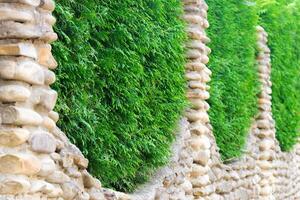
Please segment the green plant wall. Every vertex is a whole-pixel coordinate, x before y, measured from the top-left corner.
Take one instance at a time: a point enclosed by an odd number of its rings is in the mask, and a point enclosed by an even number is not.
[[[259,92],[257,80],[257,71],[255,63],[256,33],[254,26],[261,25],[265,28],[269,35],[269,45],[271,49],[272,69],[271,79],[273,83],[272,107],[276,125],[276,136],[283,151],[291,150],[299,137],[300,113],[300,83],[299,79],[300,71],[300,30],[300,0],[285,0],[225,1],[207,0],[209,7],[209,21],[211,25],[208,33],[212,41],[210,45],[212,49],[211,61],[209,65],[213,73],[211,88],[211,98],[209,102],[211,106],[210,115],[216,138],[223,160],[229,160],[241,155],[250,126],[252,120],[255,116],[257,109],[257,92]]]
[[[59,99],[56,109],[60,114],[61,118],[59,125],[72,141],[79,147],[90,162],[90,172],[99,178],[105,187],[110,187],[123,191],[132,191],[137,184],[144,183],[154,170],[163,165],[168,161],[170,146],[174,138],[174,133],[186,102],[185,98],[184,59],[184,50],[183,46],[186,36],[181,18],[183,11],[181,0],[94,0],[59,0],[57,4],[56,14],[57,20],[56,31],[59,36],[59,41],[54,44],[54,54],[59,64],[55,88],[59,93]]]
[[[290,151],[296,142],[299,136],[300,116],[300,34],[300,0],[294,0],[289,1],[285,0],[281,0],[266,7],[260,14],[261,23],[268,33],[269,35],[269,44],[271,51],[272,72],[271,79],[273,83],[272,89],[273,91],[272,107],[276,125],[276,136],[283,151]]]
[[[256,44],[256,26],[258,22],[258,16],[256,11],[256,7],[243,1],[229,0],[207,0],[209,8],[208,17],[210,27],[208,30],[208,34],[211,39],[211,43],[209,45],[212,50],[210,57],[209,67],[212,71],[212,78],[209,103],[211,106],[209,113],[217,143],[223,160],[233,159],[240,156],[244,147],[248,132],[249,132],[252,120],[257,112],[257,94],[259,91],[259,87],[257,72],[257,67],[255,62]]]
[[[58,21],[55,29],[60,38],[54,45],[54,54],[60,65],[57,71],[57,82],[55,86],[60,96],[56,110],[62,115],[59,125],[72,141],[80,148],[90,161],[90,171],[101,180],[104,186],[130,192],[139,184],[144,183],[155,170],[167,162],[177,123],[185,106],[184,53],[185,31],[181,17],[183,13],[181,0],[125,0],[121,1],[113,0],[59,0],[57,4],[56,14]],[[257,96],[259,88],[256,61],[256,25],[261,24],[269,34],[269,45],[272,51],[273,113],[276,121],[277,137],[283,150],[291,150],[299,135],[300,107],[300,53],[300,0],[259,0],[255,2],[230,0],[206,0],[209,7],[208,19],[210,24],[208,35],[212,41],[209,45],[212,50],[209,67],[213,71],[209,103],[211,107],[209,114],[220,152],[224,161],[236,158],[243,154],[243,150],[251,124],[257,112]]]

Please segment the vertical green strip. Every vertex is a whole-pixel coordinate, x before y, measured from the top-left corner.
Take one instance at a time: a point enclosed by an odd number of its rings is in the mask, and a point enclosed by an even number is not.
[[[272,99],[273,106],[272,107],[276,125],[276,136],[280,143],[282,150],[286,151],[291,150],[293,146],[297,143],[297,138],[299,137],[300,115],[300,34],[300,0],[285,1],[279,1],[266,7],[261,14],[261,22],[265,28],[269,35],[269,45],[271,49],[272,69],[272,73],[271,77],[273,84],[272,88],[273,92]]]
[[[258,85],[257,67],[255,62],[256,58],[255,54],[256,50],[256,32],[255,28],[257,24],[258,18],[255,7],[251,4],[243,1],[229,0],[207,0],[209,8],[209,14],[208,19],[210,23],[210,27],[208,30],[208,34],[212,41],[209,45],[212,50],[209,67],[213,72],[210,92],[211,96],[209,102],[211,106],[209,113],[213,129],[222,158],[225,160],[240,156],[244,147],[248,132],[249,132],[252,120],[257,112],[257,101]]]

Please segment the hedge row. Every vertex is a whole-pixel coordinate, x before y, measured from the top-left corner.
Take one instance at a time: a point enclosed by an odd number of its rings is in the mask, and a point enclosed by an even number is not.
[[[132,191],[136,185],[145,182],[154,170],[166,163],[168,159],[170,145],[173,141],[176,124],[185,105],[184,60],[183,44],[185,39],[184,25],[180,19],[182,9],[181,0],[126,0],[122,1],[90,0],[60,0],[56,11],[58,22],[56,30],[60,36],[60,41],[54,44],[54,52],[60,65],[56,87],[60,94],[57,110],[63,116],[59,125],[90,160],[90,171],[103,181],[105,186],[124,191]],[[209,45],[212,49],[209,66],[213,73],[211,85],[210,116],[216,138],[223,160],[235,158],[241,155],[251,123],[257,111],[257,95],[259,87],[255,58],[256,54],[256,25],[262,24],[269,34],[269,43],[272,53],[273,111],[276,122],[277,137],[283,150],[290,150],[299,136],[300,106],[300,83],[298,79],[300,72],[300,14],[300,0],[257,0],[257,6],[252,2],[229,0],[207,0],[209,7],[209,21],[211,26],[207,32],[212,41]]]
[[[273,94],[272,107],[276,125],[276,136],[280,143],[282,150],[286,151],[291,150],[294,144],[296,143],[299,136],[300,120],[300,79],[299,81],[300,73],[300,0],[294,0],[290,1],[282,0],[264,7],[263,6],[263,11],[260,16],[261,22],[269,34],[269,45],[271,49],[272,69]]]
[[[257,110],[257,102],[258,82],[257,71],[255,63],[256,33],[254,27],[259,24],[263,25],[269,34],[269,44],[272,54],[273,112],[276,123],[276,136],[280,143],[282,150],[286,151],[290,150],[297,141],[299,136],[300,120],[300,83],[299,79],[300,71],[300,0],[258,0],[254,3],[241,1],[227,0],[221,1],[211,0],[207,0],[209,7],[209,20],[211,27],[208,31],[209,35],[212,40],[210,46],[212,50],[211,60],[209,65],[213,73],[211,88],[211,98],[209,102],[211,106],[210,115],[216,138],[223,159],[225,160],[237,157],[241,155],[250,126],[251,121],[254,117]]]
[[[258,22],[258,18],[255,7],[247,5],[244,1],[228,0],[207,0],[209,8],[208,19],[210,23],[210,27],[208,30],[208,34],[212,41],[209,45],[212,50],[209,66],[213,73],[210,92],[211,96],[209,103],[211,106],[209,113],[213,127],[217,143],[221,153],[223,160],[231,159],[241,155],[251,123],[257,111],[257,95],[259,86],[257,72],[257,67],[255,63],[256,43],[256,32],[255,28]]]
[[[56,15],[57,19],[56,31],[60,38],[54,45],[54,54],[60,66],[57,72],[57,81],[55,88],[59,93],[59,100],[56,109],[61,115],[59,126],[82,151],[90,161],[90,169],[91,173],[101,179],[104,186],[123,191],[132,191],[136,185],[145,182],[153,171],[167,162],[169,154],[170,146],[174,138],[174,132],[178,121],[186,104],[185,95],[184,64],[184,50],[183,46],[186,36],[181,18],[183,10],[180,0],[94,0],[59,0],[57,4]]]

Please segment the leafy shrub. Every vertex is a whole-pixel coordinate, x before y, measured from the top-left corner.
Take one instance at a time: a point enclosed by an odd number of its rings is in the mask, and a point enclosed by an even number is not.
[[[300,114],[300,80],[299,82],[300,73],[300,0],[289,1],[283,0],[285,1],[279,1],[271,6],[267,7],[264,12],[261,13],[261,22],[269,35],[269,45],[271,49],[272,69],[272,73],[271,77],[273,84],[272,88],[273,92],[272,108],[276,124],[276,136],[280,143],[282,150],[286,151],[290,150],[297,141],[297,137],[299,136]]]
[[[57,2],[56,16],[58,20],[56,31],[60,37],[59,41],[54,44],[54,54],[60,66],[57,71],[57,82],[54,87],[59,93],[59,98],[56,110],[62,115],[59,125],[72,141],[80,148],[90,161],[90,171],[101,180],[104,186],[124,191],[132,191],[136,184],[143,183],[154,170],[167,162],[169,154],[170,146],[174,138],[174,131],[185,104],[184,55],[183,44],[185,40],[184,24],[181,20],[182,10],[181,0],[94,0],[61,0]]]
[[[257,103],[258,83],[257,68],[255,64],[256,38],[256,32],[255,28],[257,24],[258,19],[255,7],[249,5],[243,1],[229,0],[207,0],[209,8],[208,19],[210,23],[210,27],[208,30],[208,34],[212,41],[209,45],[212,50],[209,66],[213,73],[210,92],[211,96],[209,101],[211,108],[209,112],[215,135],[218,146],[223,159],[226,160],[240,156],[245,143],[247,133],[248,133],[253,119],[257,111]]]

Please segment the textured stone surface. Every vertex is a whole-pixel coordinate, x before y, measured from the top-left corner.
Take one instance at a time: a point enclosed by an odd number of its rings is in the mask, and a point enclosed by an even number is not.
[[[36,152],[43,153],[53,153],[56,149],[56,143],[55,138],[51,135],[47,133],[37,133],[39,134],[34,134],[30,140],[31,149]]]
[[[14,147],[12,146],[17,146],[22,144],[26,142],[29,137],[30,134],[28,130],[19,128],[14,128],[2,126],[0,129],[0,145]]]
[[[0,169],[0,173],[20,174],[33,175],[39,172],[41,167],[39,160],[34,156],[33,155],[23,154],[5,154],[0,156],[0,164],[1,162]]]
[[[24,177],[12,176],[8,177],[4,176],[1,176],[0,179],[0,194],[19,194],[24,193],[28,191],[31,185],[28,179]]]
[[[271,108],[271,86],[270,75],[271,71],[270,58],[271,51],[267,46],[267,34],[262,27],[257,27],[259,53],[257,58],[258,66],[258,75],[262,84],[261,92],[258,97],[259,114],[250,128],[245,154],[241,158],[231,161],[226,164],[221,161],[220,157],[208,116],[209,105],[206,101],[209,97],[209,83],[212,72],[205,66],[209,61],[209,55],[211,51],[206,45],[210,40],[206,35],[205,31],[209,26],[207,19],[207,13],[208,7],[204,0],[183,0],[185,12],[183,18],[187,23],[187,31],[189,39],[186,44],[187,50],[186,56],[188,61],[186,65],[187,96],[192,105],[185,113],[186,118],[180,120],[180,129],[177,133],[177,138],[172,148],[173,153],[168,165],[160,169],[147,184],[138,188],[135,193],[129,195],[103,188],[100,181],[91,176],[87,171],[88,161],[82,154],[78,148],[69,142],[68,138],[55,126],[60,116],[53,110],[57,97],[57,93],[49,87],[55,82],[55,74],[51,70],[56,68],[57,64],[51,53],[50,43],[58,38],[52,29],[56,19],[50,14],[55,8],[53,0],[0,0],[0,112],[1,116],[0,137],[0,200],[130,200],[264,200],[300,199],[299,183],[300,179],[300,144],[290,153],[282,153],[275,138],[275,123],[272,117]]]

